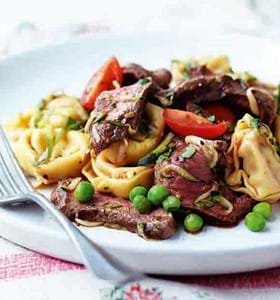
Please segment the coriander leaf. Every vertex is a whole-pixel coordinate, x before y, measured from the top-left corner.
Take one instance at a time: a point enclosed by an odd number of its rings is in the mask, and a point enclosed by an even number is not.
[[[185,158],[191,158],[196,152],[196,148],[190,145],[186,148],[185,152],[184,152],[179,156],[184,159]]]
[[[260,125],[260,120],[257,118],[252,118],[250,121],[250,127],[253,128],[257,128],[258,129],[259,128],[261,124]]]
[[[94,112],[93,119],[92,118],[93,124],[97,123],[102,120],[106,117],[107,113],[103,111],[98,111],[100,112]]]
[[[212,115],[208,117],[208,120],[213,123],[214,122],[216,121],[216,117],[213,115]]]
[[[108,120],[107,122],[112,125],[116,126],[123,127],[126,125],[122,123],[118,120]]]
[[[170,157],[174,149],[173,148],[169,148],[168,151],[160,155],[156,161],[156,163],[161,163]]]
[[[69,117],[66,125],[66,129],[69,130],[79,130],[83,128],[83,124],[81,122],[77,121],[74,119],[70,117]]]
[[[138,83],[141,85],[144,85],[150,82],[150,79],[148,78],[143,78],[139,80],[138,79]]]

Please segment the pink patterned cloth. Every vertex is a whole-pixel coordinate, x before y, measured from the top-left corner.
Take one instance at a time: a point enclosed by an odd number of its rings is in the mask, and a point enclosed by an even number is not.
[[[180,300],[204,299],[208,300],[231,299],[280,299],[280,269],[275,269],[242,274],[211,276],[187,276],[165,277],[137,282],[122,287],[112,286],[91,276],[83,266],[63,261],[35,253],[20,247],[0,238],[0,299],[19,300],[72,300],[76,299],[91,300]],[[57,40],[66,40],[78,35],[91,34],[110,31],[110,27],[106,24],[78,24],[49,30],[45,30],[29,23],[23,23],[18,25],[16,29],[8,35],[0,35],[0,56],[18,52],[32,47],[41,46]]]

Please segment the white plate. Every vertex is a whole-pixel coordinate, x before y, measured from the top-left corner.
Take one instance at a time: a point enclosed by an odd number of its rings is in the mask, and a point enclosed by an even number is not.
[[[149,68],[167,66],[172,58],[207,55],[223,53],[230,55],[234,69],[248,70],[262,78],[279,82],[280,45],[267,40],[243,36],[212,37],[192,34],[179,37],[149,36],[100,36],[90,39],[81,39],[70,43],[50,47],[8,58],[0,63],[0,98],[1,104],[0,121],[37,104],[41,98],[56,89],[64,89],[67,93],[79,96],[92,72],[108,57],[114,54],[118,56],[122,63],[133,61],[141,63]],[[165,241],[146,241],[128,232],[102,228],[81,228],[88,236],[121,260],[139,271],[162,274],[203,274],[248,271],[280,265],[280,217],[278,209],[274,209],[273,217],[264,232],[256,233],[249,232],[242,223],[236,227],[228,229],[206,226],[202,233],[195,235],[187,234],[180,230],[173,238]],[[29,205],[18,207],[0,209],[0,234],[4,237],[26,247],[45,254],[71,261],[80,262],[79,256],[68,239],[62,231],[53,221],[37,207]]]

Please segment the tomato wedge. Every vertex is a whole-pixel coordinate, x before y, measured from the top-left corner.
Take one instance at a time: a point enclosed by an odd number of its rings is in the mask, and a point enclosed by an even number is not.
[[[234,125],[236,124],[236,119],[234,115],[230,109],[224,105],[220,104],[209,104],[202,107],[212,115],[214,115],[217,120],[220,121],[227,121]]]
[[[123,77],[122,69],[116,57],[110,57],[99,70],[93,74],[88,83],[83,93],[81,100],[83,107],[91,111],[94,107],[95,101],[98,96],[102,92],[106,90],[110,90],[114,88],[113,81],[117,81],[121,86]]]
[[[191,112],[178,110],[174,109],[165,109],[163,115],[165,121],[168,126],[176,133],[182,136],[193,135],[198,136],[204,138],[216,138],[222,135],[226,132],[227,128],[227,123],[223,121],[217,124],[215,124],[206,119]]]

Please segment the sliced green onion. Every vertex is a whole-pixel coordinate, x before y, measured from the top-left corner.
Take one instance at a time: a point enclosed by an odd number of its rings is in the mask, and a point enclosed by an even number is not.
[[[186,150],[179,156],[184,159],[187,158],[191,158],[196,152],[196,148],[190,145],[186,148]]]
[[[232,212],[233,208],[233,207],[232,203],[223,196],[220,192],[216,191],[212,191],[210,194],[210,196],[214,201],[218,203],[226,209],[224,212],[224,214],[228,215],[229,214]]]
[[[33,165],[35,166],[39,166],[46,163],[50,159],[52,151],[54,144],[54,139],[53,137],[49,137],[47,142],[47,146],[44,152],[42,152],[38,159],[34,163]]]
[[[92,120],[93,124],[97,123],[104,119],[106,117],[107,113],[103,111],[98,111],[100,112],[94,112],[94,114]]]
[[[170,172],[175,172],[179,175],[185,179],[189,181],[198,182],[199,180],[192,176],[192,175],[182,168],[178,166],[171,164],[169,164],[165,166],[159,171],[160,176],[167,177],[171,176],[170,175]]]

